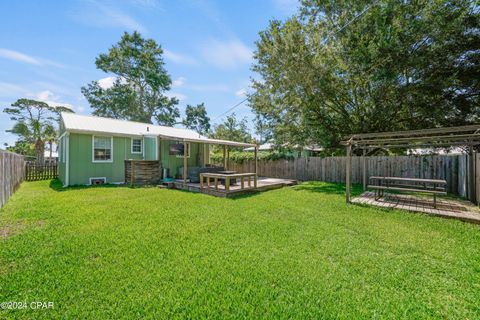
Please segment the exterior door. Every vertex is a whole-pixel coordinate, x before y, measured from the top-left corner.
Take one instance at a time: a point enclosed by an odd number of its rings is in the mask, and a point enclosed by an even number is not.
[[[144,153],[145,160],[158,160],[157,140],[157,138],[155,137],[144,137],[145,155]]]

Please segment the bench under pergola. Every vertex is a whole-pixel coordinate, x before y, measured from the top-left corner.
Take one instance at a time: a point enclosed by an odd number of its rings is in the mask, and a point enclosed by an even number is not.
[[[469,191],[468,199],[476,204],[475,176],[476,172],[476,164],[473,157],[475,150],[475,146],[480,145],[480,125],[469,125],[467,126],[449,127],[429,129],[375,133],[357,134],[352,135],[349,139],[342,142],[342,145],[346,146],[346,198],[347,204],[351,202],[352,161],[352,153],[360,153],[363,155],[362,160],[362,182],[364,191],[367,191],[367,181],[366,154],[375,149],[403,148],[407,149],[424,148],[434,148],[465,147],[469,155],[468,159],[469,163],[468,181]]]

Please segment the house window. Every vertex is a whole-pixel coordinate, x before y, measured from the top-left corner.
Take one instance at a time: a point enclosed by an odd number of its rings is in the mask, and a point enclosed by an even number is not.
[[[136,154],[142,153],[142,139],[136,139],[132,138],[131,143],[131,153],[138,153]]]
[[[93,162],[112,162],[113,137],[105,137],[93,136]]]
[[[190,156],[190,143],[186,143],[187,151],[187,158],[191,157]],[[177,154],[176,156],[182,158],[184,157],[184,155],[182,152],[181,154]],[[183,146],[183,142],[177,142],[177,144],[182,144]]]

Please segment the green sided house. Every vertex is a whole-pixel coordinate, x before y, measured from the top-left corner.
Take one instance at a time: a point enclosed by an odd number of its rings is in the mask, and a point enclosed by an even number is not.
[[[99,117],[78,115],[73,113],[62,113],[60,124],[59,149],[59,178],[64,186],[79,185],[86,185],[102,183],[126,183],[126,162],[138,160],[158,164],[159,172],[168,172],[168,177],[182,179],[186,182],[193,169],[199,170],[210,166],[209,149],[212,144],[223,145],[225,149],[229,146],[242,147],[257,146],[253,144],[211,139],[200,135],[193,130]]]

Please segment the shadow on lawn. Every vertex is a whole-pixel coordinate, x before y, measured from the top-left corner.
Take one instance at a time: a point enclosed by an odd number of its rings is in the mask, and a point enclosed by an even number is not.
[[[300,184],[293,187],[293,190],[298,191],[307,191],[319,193],[334,194],[341,195],[345,195],[345,184],[333,183],[313,181],[305,182]],[[355,183],[352,187],[352,196],[356,196],[362,194],[362,189],[360,185],[355,185]]]
[[[87,189],[96,188],[133,188],[129,185],[121,184],[113,184],[91,185],[75,185],[73,186],[63,187],[62,182],[58,179],[54,179],[50,181],[49,187],[53,190],[59,192]]]

